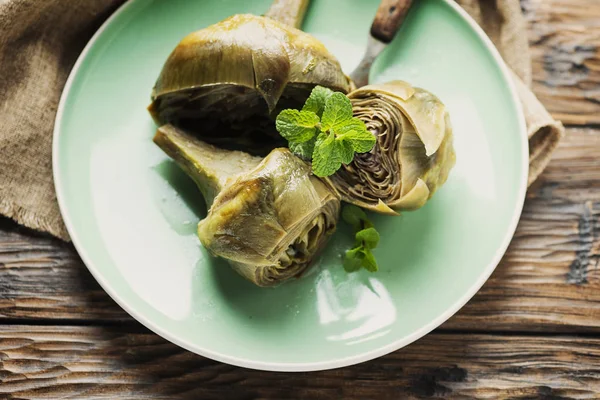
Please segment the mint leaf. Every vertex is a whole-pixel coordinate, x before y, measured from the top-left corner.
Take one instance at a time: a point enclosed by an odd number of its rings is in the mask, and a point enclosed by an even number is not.
[[[362,267],[363,263],[364,255],[361,248],[357,247],[346,251],[345,254],[343,263],[344,269],[348,272],[353,272],[357,271]]]
[[[368,227],[370,228],[363,229],[357,232],[355,236],[357,242],[361,243],[365,248],[370,249],[374,249],[378,245],[380,238],[379,233],[372,227]]]
[[[313,172],[316,176],[321,177],[329,176],[336,172],[341,167],[341,156],[339,147],[336,143],[334,135],[322,132],[318,136],[315,144],[315,148],[313,153],[312,166]]]
[[[276,119],[276,129],[287,141],[300,143],[308,141],[316,135],[319,122],[319,118],[315,113],[308,111],[300,111],[292,109],[287,109],[280,112]]]
[[[376,260],[370,249],[362,247],[355,247],[345,252],[343,264],[344,268],[347,272],[353,272],[358,271],[361,267],[364,268],[370,272],[378,272],[378,265]]]
[[[309,111],[315,113],[321,119],[324,110],[327,99],[335,92],[327,88],[320,86],[315,86],[310,95],[303,106],[302,111]]]
[[[351,131],[362,130],[367,130],[366,126],[362,120],[356,117],[352,117],[351,119],[347,121],[342,124],[335,127],[335,134],[340,137],[345,137],[346,134]]]
[[[349,224],[357,231],[362,230],[362,222],[368,220],[366,213],[359,207],[350,204],[346,204],[342,210],[342,218],[345,222]]]
[[[351,120],[353,115],[352,105],[347,96],[340,92],[335,92],[327,99],[321,120],[322,130],[327,130],[339,126],[345,122]]]
[[[341,127],[335,129],[336,134],[345,140],[351,143],[353,150],[358,153],[362,153],[370,151],[376,143],[376,137],[370,132],[366,128],[363,121],[355,117],[354,117]]]
[[[371,272],[375,272],[378,271],[378,266],[377,262],[370,249],[363,249],[362,254],[363,254],[362,263],[362,267],[366,269]]]
[[[307,140],[309,141],[301,143],[293,142],[288,142],[288,146],[291,152],[304,159],[305,160],[311,160],[313,154],[316,141],[316,137],[311,138],[313,139]]]
[[[337,138],[336,139],[336,144],[339,148],[340,156],[341,154],[341,162],[346,165],[351,163],[353,161],[355,152],[352,145],[349,141]]]
[[[345,140],[349,141],[353,149],[356,153],[364,153],[368,152],[372,150],[376,143],[376,137],[369,132],[365,130],[366,131],[351,131],[345,138]]]

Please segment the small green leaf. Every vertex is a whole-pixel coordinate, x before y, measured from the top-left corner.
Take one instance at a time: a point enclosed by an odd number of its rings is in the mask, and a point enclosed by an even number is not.
[[[378,265],[376,260],[371,251],[371,250],[367,249],[363,249],[362,254],[365,256],[362,260],[362,267],[366,269],[371,272],[375,272],[378,271]]]
[[[357,132],[353,131],[351,136],[350,136],[349,140],[353,149],[357,153],[364,153],[368,152],[372,150],[376,143],[376,138],[372,134],[367,131]]]
[[[361,268],[363,264],[364,254],[362,248],[358,247],[346,251],[345,254],[343,263],[344,269],[348,272],[353,272],[357,271]]]
[[[311,139],[317,134],[317,126],[319,123],[319,118],[315,113],[308,111],[300,111],[292,109],[287,109],[280,112],[276,119],[276,129],[284,138],[291,142],[302,143]]]
[[[314,137],[306,142],[300,143],[292,142],[288,142],[288,146],[291,152],[297,155],[306,160],[311,160],[312,158],[316,141],[316,137]]]
[[[361,130],[366,130],[366,126],[363,121],[356,117],[352,117],[351,119],[335,127],[335,132],[336,136],[343,137],[350,131]]]
[[[334,93],[332,90],[321,86],[316,86],[312,91],[310,95],[306,101],[302,110],[305,111],[309,111],[315,113],[321,119],[327,99]]]
[[[352,119],[353,112],[352,111],[352,105],[347,96],[340,92],[335,92],[327,99],[321,120],[323,130],[329,130],[330,128],[334,128]]]
[[[339,147],[339,151],[341,156],[341,162],[346,165],[351,163],[353,161],[355,152],[352,146],[351,142],[342,139],[336,138],[335,143]]]
[[[363,122],[357,118],[352,118],[352,121],[340,128],[336,129],[336,134],[345,140],[351,143],[354,151],[358,153],[362,153],[370,151],[376,143],[376,137],[370,132],[366,128]]]
[[[346,204],[342,210],[342,217],[344,221],[352,226],[354,230],[358,231],[362,229],[362,221],[368,220],[367,216],[361,208],[351,204]]]
[[[319,177],[325,177],[333,174],[341,167],[341,155],[339,151],[339,147],[335,145],[335,138],[333,134],[329,134],[322,132],[317,138],[313,155],[312,164],[313,173]]]
[[[370,228],[363,229],[357,232],[355,236],[356,240],[364,245],[364,247],[368,249],[372,249],[376,248],[380,240],[380,236],[378,232],[372,227],[368,227]]]

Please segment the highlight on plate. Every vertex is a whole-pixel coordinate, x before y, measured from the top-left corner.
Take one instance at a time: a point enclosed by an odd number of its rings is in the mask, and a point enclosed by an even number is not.
[[[295,2],[301,6],[290,9],[276,1],[264,17],[247,14],[235,15],[184,37],[167,59],[152,91],[148,110],[159,127],[153,141],[190,176],[200,189],[208,208],[207,216],[198,223],[198,236],[202,244],[213,256],[224,258],[235,271],[258,286],[272,286],[298,276],[307,270],[336,230],[340,216],[352,230],[354,245],[340,255],[340,267],[351,273],[362,268],[372,272],[377,271],[376,250],[380,235],[364,210],[395,216],[401,211],[416,210],[424,205],[446,180],[455,162],[450,117],[443,103],[432,93],[400,80],[356,88],[337,60],[320,41],[299,29],[308,1]]]

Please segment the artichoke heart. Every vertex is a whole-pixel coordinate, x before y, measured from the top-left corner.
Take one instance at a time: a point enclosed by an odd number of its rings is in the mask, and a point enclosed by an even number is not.
[[[253,156],[243,152],[221,149],[200,140],[194,136],[171,125],[159,127],[153,141],[179,164],[198,185],[209,207],[208,215],[198,223],[198,235],[201,242],[212,254],[226,259],[237,272],[258,286],[272,286],[304,272],[335,230],[339,215],[340,201],[336,193],[328,184],[313,176],[309,165],[284,148],[273,149],[265,158]]]
[[[350,164],[344,165],[329,179],[344,201],[381,213],[394,214],[398,211],[418,209],[423,206],[433,194],[447,179],[449,173],[455,163],[455,155],[453,144],[452,128],[447,110],[438,98],[426,90],[414,87],[404,81],[394,81],[383,84],[369,85],[351,92],[348,96],[352,101],[353,114],[364,122],[367,128],[377,139],[374,149],[367,153],[357,154]]]
[[[198,135],[205,141],[226,148],[243,150],[251,153],[265,155],[273,148],[285,145],[285,141],[276,132],[273,121],[279,111],[286,108],[301,108],[313,87],[319,85],[347,93],[350,88],[349,80],[343,72],[337,59],[313,36],[271,18],[246,14],[237,14],[206,28],[190,34],[182,40],[169,56],[152,91],[150,113],[159,125],[169,123]]]

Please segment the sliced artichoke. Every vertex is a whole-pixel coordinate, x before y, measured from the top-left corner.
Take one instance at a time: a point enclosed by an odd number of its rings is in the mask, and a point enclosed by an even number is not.
[[[375,147],[368,153],[357,154],[351,164],[345,165],[329,179],[344,201],[375,211],[387,214],[394,214],[398,211],[419,209],[446,180],[450,171],[455,163],[455,154],[453,144],[452,128],[447,110],[438,98],[426,90],[414,87],[404,81],[393,81],[385,84],[369,85],[351,92],[348,96],[352,102],[354,116],[360,118],[366,125],[368,130],[378,138]]]
[[[244,14],[235,15],[199,31],[190,34],[181,41],[168,58],[153,89],[149,111],[159,125],[170,123],[199,135],[204,140],[221,147],[240,149],[257,154],[266,154],[275,147],[285,145],[285,141],[275,130],[273,120],[280,110],[286,108],[301,108],[313,87],[319,85],[347,93],[350,88],[349,80],[343,72],[337,59],[316,38],[293,27],[273,20],[277,17],[291,24],[301,18],[303,11],[295,19],[280,2],[276,1],[267,17]]]
[[[279,148],[272,151],[264,159],[238,151],[224,150],[203,142],[195,137],[170,125],[158,128],[154,141],[188,173],[198,185],[210,208],[207,217],[198,223],[198,235],[202,244],[214,255],[225,258],[238,273],[259,286],[272,286],[304,272],[315,256],[324,246],[336,228],[339,213],[340,201],[332,188],[311,174],[311,168],[287,149]]]

